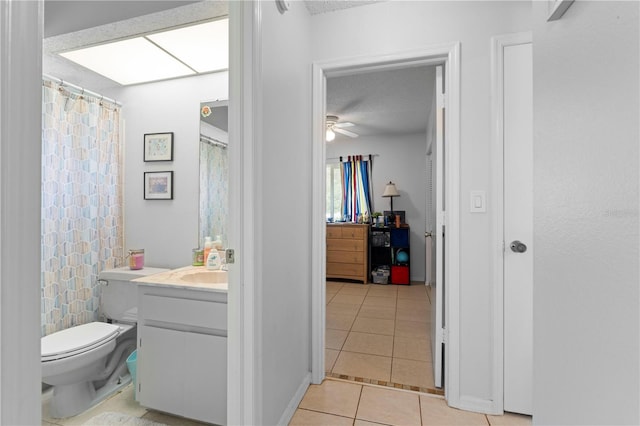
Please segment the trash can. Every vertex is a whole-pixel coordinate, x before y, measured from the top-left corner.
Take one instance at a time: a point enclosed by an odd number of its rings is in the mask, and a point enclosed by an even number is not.
[[[129,356],[126,361],[127,367],[130,373],[134,387],[134,398],[137,399],[136,395],[137,393],[137,381],[136,377],[137,373],[137,350],[134,350]]]

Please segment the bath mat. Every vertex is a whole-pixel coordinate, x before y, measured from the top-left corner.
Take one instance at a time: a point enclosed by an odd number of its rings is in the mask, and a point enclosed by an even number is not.
[[[93,417],[82,425],[88,426],[114,426],[118,425],[135,426],[168,426],[161,423],[154,422],[143,418],[134,417],[126,414],[113,412],[104,412]]]

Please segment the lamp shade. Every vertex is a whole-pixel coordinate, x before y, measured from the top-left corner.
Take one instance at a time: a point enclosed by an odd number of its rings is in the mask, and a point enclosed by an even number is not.
[[[382,197],[395,197],[400,195],[397,190],[395,184],[390,181],[385,187]]]

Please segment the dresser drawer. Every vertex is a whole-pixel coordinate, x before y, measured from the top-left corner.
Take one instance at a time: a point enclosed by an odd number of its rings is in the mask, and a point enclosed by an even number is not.
[[[348,251],[333,251],[327,251],[327,262],[344,263],[356,263],[361,265],[363,264],[365,255],[364,252]]]
[[[364,252],[365,246],[364,241],[360,240],[336,239],[327,239],[327,251],[349,251]]]
[[[347,263],[327,262],[327,277],[344,276],[350,276],[357,277],[362,276],[363,272],[363,265],[361,264]]]
[[[365,227],[361,226],[355,227],[356,226],[340,225],[328,225],[327,228],[326,239],[348,239],[363,240],[366,231]]]

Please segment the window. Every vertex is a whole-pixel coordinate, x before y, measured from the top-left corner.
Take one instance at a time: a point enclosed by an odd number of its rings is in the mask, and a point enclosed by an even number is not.
[[[342,218],[342,200],[343,196],[342,191],[341,164],[339,163],[332,164],[327,164],[326,169],[326,219],[341,220]]]

